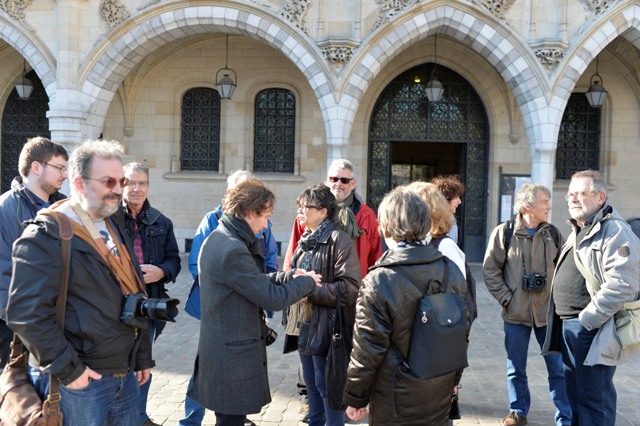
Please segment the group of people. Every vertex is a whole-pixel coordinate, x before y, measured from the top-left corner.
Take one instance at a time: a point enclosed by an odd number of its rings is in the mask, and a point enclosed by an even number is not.
[[[336,160],[329,167],[326,181],[306,188],[297,198],[297,213],[281,273],[277,263],[277,247],[269,219],[275,206],[275,193],[247,171],[231,173],[222,203],[204,217],[194,238],[188,266],[194,278],[188,312],[201,320],[198,349],[186,397],[184,425],[201,424],[206,408],[215,411],[217,425],[242,426],[252,423],[246,418],[270,402],[266,346],[274,341],[268,320],[273,311],[283,311],[285,352],[297,351],[300,368],[299,390],[306,396],[301,413],[310,425],[343,425],[346,417],[358,421],[368,414],[370,425],[444,425],[457,415],[457,391],[462,369],[424,380],[400,364],[409,354],[413,323],[418,304],[434,281],[466,301],[467,335],[477,314],[474,281],[459,246],[455,214],[465,187],[453,177],[395,187],[381,201],[376,215],[356,192],[355,168],[348,160]],[[142,163],[123,164],[123,148],[118,142],[97,140],[84,143],[69,156],[62,146],[40,136],[26,142],[19,159],[20,175],[0,198],[0,362],[6,365],[14,332],[31,354],[31,378],[45,396],[49,378],[59,381],[65,425],[155,425],[145,411],[153,363],[152,346],[166,324],[148,311],[147,299],[167,300],[165,284],[175,281],[180,269],[180,257],[171,221],[148,203],[149,169]],[[542,185],[526,184],[517,192],[515,220],[497,226],[491,234],[483,265],[484,283],[503,309],[509,412],[501,424],[508,426],[526,425],[531,402],[526,370],[529,339],[532,331],[543,350],[557,425],[615,425],[616,396],[613,380],[616,366],[639,353],[640,348],[622,348],[615,333],[614,314],[639,295],[640,241],[608,201],[605,182],[597,171],[574,173],[566,196],[573,230],[566,242],[556,227],[548,223],[551,192]],[[65,267],[60,257],[61,237],[58,215],[67,215],[73,228],[64,328],[55,321],[56,301]],[[343,335],[351,352],[347,375],[337,382],[325,372],[333,330],[339,317],[346,324]],[[71,197],[58,193],[68,177]],[[123,313],[132,295],[136,304],[131,312]],[[336,387],[343,404],[335,404]]]

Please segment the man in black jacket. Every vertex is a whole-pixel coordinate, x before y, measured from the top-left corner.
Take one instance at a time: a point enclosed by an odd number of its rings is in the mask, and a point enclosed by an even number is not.
[[[58,192],[67,176],[67,166],[68,154],[63,146],[43,137],[35,137],[28,140],[22,149],[19,158],[18,167],[20,175],[14,179],[11,185],[11,189],[0,196],[0,371],[8,361],[13,334],[6,324],[6,307],[12,271],[12,262],[11,255],[13,243],[21,234],[23,230],[23,222],[34,218],[38,210],[47,207],[52,203],[67,197]]]
[[[31,354],[31,364],[60,381],[61,408],[66,424],[101,426],[106,423],[121,426],[140,426],[139,412],[140,386],[148,381],[153,363],[147,330],[136,327],[127,315],[122,316],[123,297],[144,293],[144,285],[139,266],[123,230],[111,217],[119,209],[123,190],[127,183],[122,167],[123,149],[119,143],[99,140],[86,142],[75,150],[69,161],[69,176],[72,195],[70,199],[61,201],[40,212],[14,244],[13,255],[13,271],[7,308],[7,324],[19,336]],[[64,214],[71,219],[73,229],[65,320],[63,330],[55,319],[55,301],[60,289],[63,269],[59,227],[50,210]]]
[[[166,297],[164,284],[168,282],[174,282],[181,269],[179,251],[173,230],[173,225],[170,219],[151,206],[147,198],[149,183],[149,169],[141,163],[133,162],[124,166],[124,173],[128,181],[123,194],[123,205],[119,213],[124,215],[124,224],[136,257],[140,264],[148,296],[154,298]],[[146,412],[147,399],[151,380],[141,386],[141,397],[140,408],[142,426],[156,426]],[[165,321],[153,320],[148,320],[150,338],[152,343],[158,337],[165,325]]]

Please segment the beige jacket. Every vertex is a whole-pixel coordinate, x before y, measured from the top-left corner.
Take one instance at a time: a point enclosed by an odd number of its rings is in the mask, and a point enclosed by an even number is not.
[[[484,280],[488,290],[503,308],[502,317],[505,322],[539,327],[547,325],[547,313],[551,291],[551,284],[558,255],[564,241],[561,233],[557,233],[559,241],[554,242],[553,235],[550,231],[551,224],[543,223],[533,237],[529,236],[522,221],[521,214],[515,217],[513,232],[507,255],[505,251],[505,231],[506,223],[497,226],[492,232],[484,258],[483,269]],[[523,288],[523,259],[527,274],[531,275],[535,272],[543,274],[545,270],[545,255],[546,257],[546,276],[547,284],[544,291],[531,291]]]

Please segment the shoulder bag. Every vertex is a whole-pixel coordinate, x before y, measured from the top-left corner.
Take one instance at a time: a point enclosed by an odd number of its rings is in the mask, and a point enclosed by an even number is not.
[[[27,369],[28,355],[18,335],[14,334],[10,359],[0,376],[0,426],[63,426],[63,416],[59,406],[61,398],[59,390],[59,381],[50,374],[50,381],[48,398],[43,402],[29,379]],[[64,214],[51,211],[59,224],[63,265],[60,289],[56,302],[56,320],[62,329],[64,326],[64,320],[66,304],[70,262],[70,241],[73,235],[72,225],[68,217]]]
[[[347,342],[346,336],[348,336],[347,329],[348,326],[344,323],[344,316],[342,315],[341,296],[341,286],[337,285],[336,288],[337,297],[336,310],[336,316],[331,336],[325,369],[325,379],[328,403],[330,408],[336,410],[344,410],[348,407],[343,403],[343,395],[347,379],[347,371],[350,358],[351,346],[351,342]]]
[[[615,326],[617,334],[623,349],[625,349],[640,345],[640,299],[632,302],[628,302],[624,304],[623,308],[614,315]],[[600,285],[596,278],[591,274],[580,260],[574,243],[573,252],[576,266],[587,282],[593,289],[597,293],[600,289]]]

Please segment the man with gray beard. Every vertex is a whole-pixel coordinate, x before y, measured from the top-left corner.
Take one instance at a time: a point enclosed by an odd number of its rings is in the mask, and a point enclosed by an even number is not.
[[[138,407],[140,396],[139,386],[148,381],[153,364],[148,332],[122,315],[123,296],[144,294],[145,289],[140,268],[124,231],[111,217],[119,207],[127,180],[124,175],[122,162],[123,150],[119,143],[100,140],[86,142],[75,150],[69,161],[69,177],[72,196],[41,211],[15,243],[13,253],[13,272],[7,308],[7,324],[20,338],[31,354],[31,363],[60,382],[61,408],[66,424],[100,426],[106,423],[121,426],[140,426]],[[68,216],[73,227],[70,269],[64,331],[55,320],[55,301],[60,288],[63,265],[60,254],[60,229],[53,212]]]

